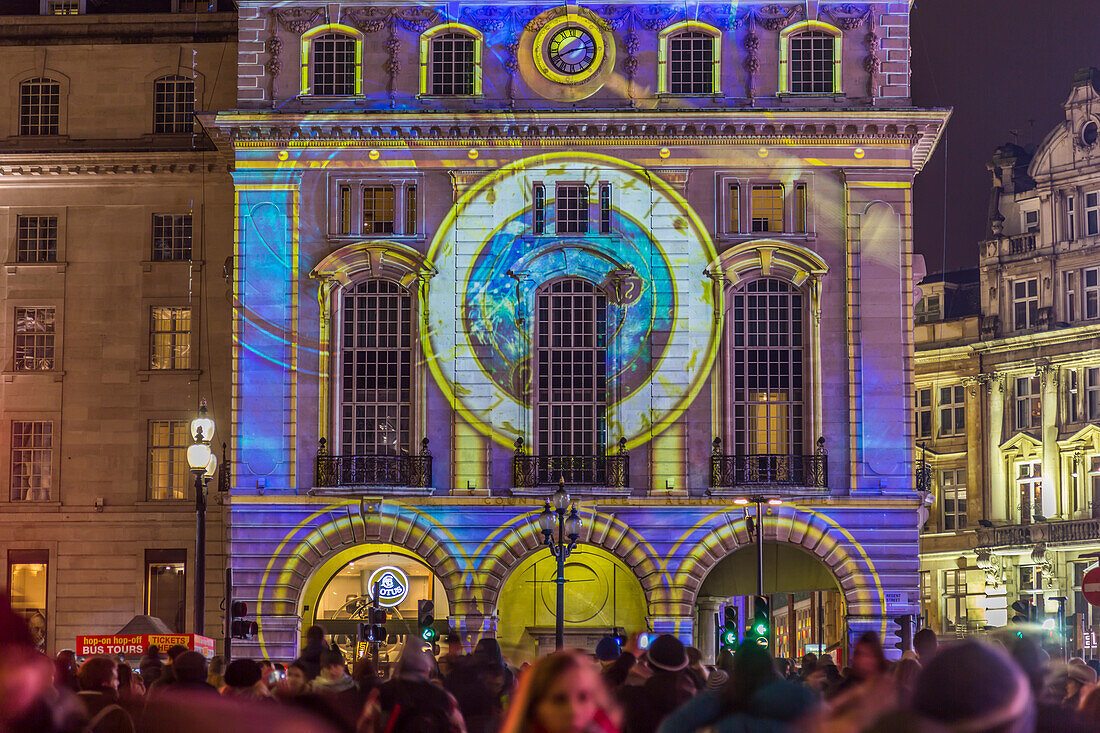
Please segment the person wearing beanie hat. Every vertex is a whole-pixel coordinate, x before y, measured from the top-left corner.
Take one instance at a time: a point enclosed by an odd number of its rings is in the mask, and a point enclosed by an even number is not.
[[[185,651],[177,656],[172,665],[174,673],[172,681],[162,688],[166,691],[180,692],[185,691],[216,692],[215,688],[207,682],[207,664],[205,658],[197,651]]]
[[[652,675],[641,685],[624,685],[617,692],[618,701],[623,711],[622,733],[654,733],[664,718],[698,692],[694,680],[687,670],[689,658],[683,643],[674,635],[664,634],[653,640],[643,656],[642,662],[652,671]]]
[[[261,700],[270,698],[270,693],[262,679],[262,670],[259,664],[253,659],[240,659],[232,661],[226,668],[225,675],[226,687],[221,691],[224,696],[247,700]]]
[[[920,715],[951,730],[969,733],[1023,733],[1033,730],[1035,714],[1034,698],[1026,676],[1017,664],[1002,650],[977,641],[965,641],[943,649],[925,665],[917,679],[911,699],[911,708]]]
[[[595,658],[600,662],[602,670],[606,670],[619,657],[622,652],[619,642],[615,637],[609,636],[604,636],[598,643],[595,649]]]

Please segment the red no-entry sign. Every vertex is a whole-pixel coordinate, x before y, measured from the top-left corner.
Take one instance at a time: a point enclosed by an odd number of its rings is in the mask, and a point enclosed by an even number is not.
[[[1084,597],[1089,604],[1096,606],[1100,606],[1100,566],[1087,572],[1084,576],[1082,582],[1082,589]]]

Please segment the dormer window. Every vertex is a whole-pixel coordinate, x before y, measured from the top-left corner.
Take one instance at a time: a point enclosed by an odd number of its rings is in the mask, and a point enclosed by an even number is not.
[[[1039,230],[1039,212],[1036,208],[1032,210],[1023,211],[1023,231],[1026,233],[1037,233]]]
[[[820,21],[806,21],[789,26],[780,33],[780,69],[779,94],[829,95],[841,93],[841,74],[840,70],[842,43],[842,32],[838,28]]]
[[[686,96],[716,94],[720,92],[720,45],[721,33],[715,27],[696,21],[684,21],[664,29],[659,36],[659,66],[658,93]]]

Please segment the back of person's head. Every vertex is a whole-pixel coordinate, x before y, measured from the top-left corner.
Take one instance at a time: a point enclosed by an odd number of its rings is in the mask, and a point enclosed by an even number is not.
[[[180,655],[187,651],[187,647],[180,645],[173,645],[168,649],[166,653],[169,658],[173,663]]]
[[[209,663],[209,675],[223,676],[226,668],[226,660],[222,655],[217,655],[212,657]]]
[[[853,649],[852,662],[853,673],[861,678],[871,674],[878,674],[886,671],[889,666],[879,635],[873,631],[869,631],[862,634],[858,639]],[[874,667],[868,670],[867,667]]]
[[[225,673],[225,682],[229,687],[237,689],[245,689],[253,686],[262,678],[262,671],[259,664],[254,659],[238,659],[231,662],[227,667]]]
[[[342,653],[337,649],[330,648],[321,652],[320,659],[320,666],[323,669],[333,666],[345,667],[345,661]]]
[[[934,630],[928,626],[916,632],[913,638],[913,647],[920,659],[922,663],[926,663],[936,652],[938,644],[937,636]]]
[[[477,643],[472,654],[475,660],[481,663],[496,667],[504,666],[503,654],[500,646],[498,642],[495,638],[482,638]]]
[[[324,628],[319,625],[313,625],[307,628],[305,636],[307,642],[312,641],[324,641],[325,633]]]
[[[207,666],[205,658],[197,651],[186,651],[176,657],[173,665],[176,681],[184,683],[198,683],[205,682],[207,677]]]
[[[422,645],[418,640],[410,639],[404,646],[400,656],[394,668],[394,677],[409,679],[421,679],[426,680],[432,672],[434,667],[434,660],[424,649]]]
[[[1100,727],[1100,685],[1089,688],[1083,695],[1080,704],[1079,709],[1084,717],[1092,724]]]
[[[129,663],[121,662],[117,664],[117,671],[120,691],[122,689],[129,689],[134,676],[133,670]]]
[[[1026,637],[1014,639],[1009,649],[1012,658],[1021,669],[1029,681],[1033,692],[1037,694],[1043,689],[1047,671],[1047,656],[1035,641]]]
[[[523,673],[500,733],[519,733],[532,730],[538,730],[543,727],[537,720],[538,708],[567,674],[576,670],[589,672],[581,683],[589,687],[596,696],[596,706],[606,708],[609,702],[608,694],[592,660],[574,651],[566,650],[553,653],[538,660]],[[587,730],[588,721],[584,721],[583,724]]]
[[[805,676],[814,670],[817,664],[817,657],[813,652],[804,654],[801,660],[801,671]]]
[[[81,690],[96,691],[101,691],[108,688],[117,671],[117,664],[115,660],[105,656],[94,656],[87,659],[80,667],[77,673],[77,678]]]
[[[738,648],[733,658],[733,669],[726,687],[726,706],[730,712],[739,712],[747,708],[749,701],[756,691],[780,678],[775,666],[774,661],[767,649],[759,645],[753,640],[745,640]]]
[[[621,649],[618,640],[612,636],[604,636],[597,644],[595,650],[594,655],[597,660],[605,662],[613,661],[619,657],[621,653]]]
[[[971,733],[1021,733],[1032,730],[1034,723],[1033,694],[1024,673],[1007,653],[990,645],[974,641],[965,641],[943,649],[924,666],[917,679],[911,700],[912,710],[949,729]]]
[[[143,658],[149,660],[160,660],[160,652],[159,647],[155,644],[151,644],[147,649],[145,653]]]
[[[374,685],[378,679],[378,675],[377,668],[373,660],[364,655],[356,660],[353,666],[351,675],[355,682],[363,689]]]

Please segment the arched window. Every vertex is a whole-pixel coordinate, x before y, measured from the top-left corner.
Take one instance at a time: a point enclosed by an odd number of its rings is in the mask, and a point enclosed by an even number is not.
[[[378,278],[361,281],[348,287],[342,294],[339,368],[340,420],[340,449],[344,456],[399,454],[410,450],[411,438],[412,340],[412,297],[408,290],[395,282]]]
[[[607,397],[606,374],[606,296],[587,280],[573,278],[555,281],[540,291],[537,298],[535,359],[536,363],[535,424],[537,447],[540,454],[554,456],[601,456],[606,448],[606,411]],[[592,483],[575,476],[574,481]]]
[[[728,329],[730,349],[729,393],[732,397],[734,444],[738,455],[757,456],[789,456],[803,454],[804,328],[803,294],[787,281],[774,278],[761,278],[746,282],[733,292]]]
[[[720,89],[720,33],[711,26],[693,21],[687,21],[673,25],[662,31],[659,37],[659,93],[688,96],[718,93]]]
[[[357,93],[358,83],[359,52],[357,40],[352,36],[338,32],[327,32],[311,38],[312,54],[310,65],[312,77],[310,87],[311,94],[318,96],[350,96]]]
[[[818,21],[805,21],[784,29],[780,35],[780,93],[829,95],[841,92],[841,61],[842,35],[840,30],[828,24]]]
[[[61,83],[53,79],[41,77],[26,80],[20,84],[20,111],[19,134],[28,136],[53,135],[60,135],[60,117]]]
[[[442,96],[468,96],[481,94],[481,37],[477,30],[456,24],[447,24],[427,31],[421,38],[421,93]]]
[[[193,115],[195,103],[195,85],[192,79],[176,75],[158,78],[154,83],[154,133],[189,133],[193,131]]]

